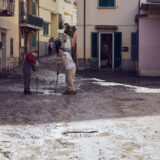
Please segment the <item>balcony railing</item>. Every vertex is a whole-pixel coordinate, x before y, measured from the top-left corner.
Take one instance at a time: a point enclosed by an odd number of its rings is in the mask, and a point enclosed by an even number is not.
[[[33,26],[33,28],[36,27],[34,28],[38,27],[42,27],[43,25],[43,19],[35,16],[31,15],[28,14],[26,19],[21,21],[21,24],[27,24],[32,25],[31,29]],[[21,25],[23,26],[25,25]]]
[[[43,25],[43,19],[41,18],[35,17],[37,16],[28,15],[28,23],[32,25],[39,26],[37,27],[42,27]]]
[[[15,4],[15,0],[0,0],[0,16],[13,16],[14,14]]]

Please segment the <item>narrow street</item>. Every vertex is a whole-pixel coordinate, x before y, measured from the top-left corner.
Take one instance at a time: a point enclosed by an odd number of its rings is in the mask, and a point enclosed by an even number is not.
[[[77,90],[77,95],[63,95],[62,93],[65,89],[65,77],[64,73],[59,74],[57,93],[55,93],[56,75],[56,65],[57,57],[53,56],[40,58],[39,79],[39,86],[38,93],[36,92],[37,84],[35,72],[32,76],[31,88],[34,95],[23,95],[23,77],[21,68],[16,69],[8,75],[0,77],[0,160],[160,160],[160,154],[159,150],[160,146],[160,78],[141,78],[136,76],[136,74],[123,73],[119,71],[101,70],[93,70],[77,71],[75,83]]]

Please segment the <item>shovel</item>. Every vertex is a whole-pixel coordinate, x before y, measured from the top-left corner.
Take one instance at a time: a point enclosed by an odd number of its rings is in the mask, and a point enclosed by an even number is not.
[[[38,89],[39,81],[38,68],[37,66],[36,73],[36,77],[37,87],[36,90],[38,94]]]
[[[60,64],[58,64],[57,67],[57,76],[56,80],[55,93],[57,92],[58,81],[58,77],[60,70]]]

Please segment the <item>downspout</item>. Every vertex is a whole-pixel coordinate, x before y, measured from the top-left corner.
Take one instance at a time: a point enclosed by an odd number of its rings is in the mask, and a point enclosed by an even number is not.
[[[28,12],[28,7],[29,3],[28,0],[23,0],[24,6],[23,7],[24,11],[21,10],[21,15],[23,12],[23,18],[22,16],[21,22],[23,22],[27,21],[28,16],[27,18]],[[24,39],[24,54],[25,56],[28,50],[27,47],[28,49],[27,45],[27,41],[26,43],[27,37],[26,32],[24,28],[23,28],[21,28],[21,32],[22,30],[23,29]],[[24,57],[23,55],[23,59],[24,61]]]
[[[86,61],[86,0],[84,0],[84,65]]]
[[[141,3],[140,0],[139,1],[138,12],[139,15],[140,13],[140,7]]]
[[[138,71],[139,66],[138,68],[139,65],[139,20],[138,18],[137,25],[137,44],[138,42],[137,47],[137,65],[136,67],[137,73]],[[138,13],[139,14],[140,14],[140,10],[141,0],[139,0]],[[140,73],[138,73],[138,74],[139,74]]]
[[[39,39],[39,29],[38,32],[38,57],[39,55],[39,46],[40,48]],[[38,1],[38,19],[39,17],[39,0]]]

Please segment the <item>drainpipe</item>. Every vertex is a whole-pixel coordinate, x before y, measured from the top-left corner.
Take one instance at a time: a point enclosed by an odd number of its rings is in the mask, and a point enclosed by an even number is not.
[[[40,47],[39,42],[39,30],[37,31],[38,33],[38,57],[39,55],[39,45]],[[37,1],[38,5],[38,19],[39,17],[39,0]]]
[[[137,68],[136,66],[137,73],[138,71],[139,66],[138,68],[139,65],[139,21],[138,19],[137,26],[137,44],[138,42],[137,47]],[[141,0],[139,0],[138,13],[139,14],[140,14],[140,10]],[[138,74],[139,74],[140,73],[138,73]]]
[[[25,22],[27,20],[28,8],[28,2],[29,4],[28,0],[23,0],[20,2],[23,2],[24,7],[23,5],[23,10],[20,11],[22,12],[21,15],[23,12],[23,18],[22,16],[21,22]],[[28,49],[27,45],[27,41],[26,43],[27,39],[27,34],[25,29],[23,27],[24,41],[24,54],[25,56],[28,50],[27,47]],[[24,60],[24,55],[23,58]],[[22,28],[21,29],[22,31]]]
[[[86,61],[86,0],[84,0],[84,65]]]
[[[139,15],[140,13],[140,9],[141,1],[139,0],[139,5],[138,8],[139,6],[138,10]]]

